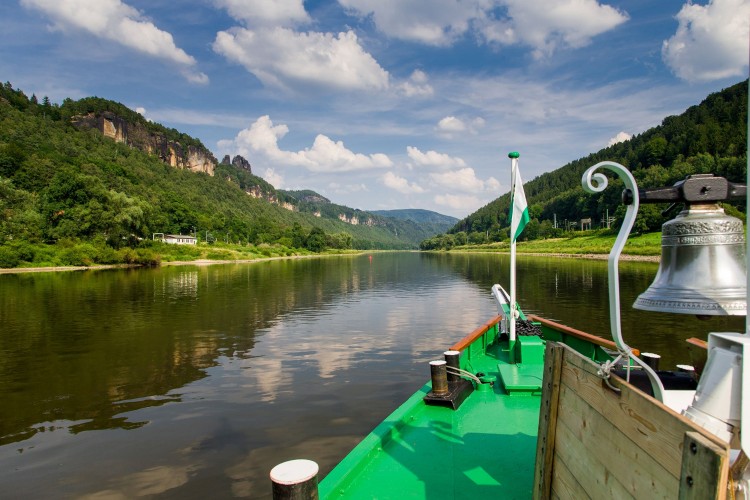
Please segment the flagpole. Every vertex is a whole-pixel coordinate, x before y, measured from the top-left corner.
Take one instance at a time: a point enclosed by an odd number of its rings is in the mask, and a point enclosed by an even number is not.
[[[511,239],[510,252],[510,310],[509,333],[509,340],[511,347],[516,339],[516,310],[517,306],[516,293],[516,243],[514,234],[510,234]],[[510,209],[512,214],[513,208],[513,195],[515,192],[516,174],[518,167],[518,159],[520,156],[518,152],[512,152],[507,155],[511,160],[511,204]],[[511,225],[511,233],[514,231]]]

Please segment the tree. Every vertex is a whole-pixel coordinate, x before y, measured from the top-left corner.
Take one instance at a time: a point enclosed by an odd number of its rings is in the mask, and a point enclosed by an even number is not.
[[[461,231],[454,234],[454,238],[455,244],[459,246],[466,245],[468,240],[467,235],[465,232]]]
[[[145,223],[144,216],[144,210],[142,204],[138,199],[129,197],[123,193],[110,190],[107,196],[107,209],[103,215],[101,223],[102,229],[108,238],[108,243],[115,248],[121,247],[123,243],[131,239],[132,237],[143,236],[141,230]]]
[[[296,221],[291,228],[291,243],[292,247],[297,248],[305,248],[305,234],[304,230],[301,225]]]
[[[468,241],[473,244],[481,244],[486,242],[486,233],[477,231],[473,232],[471,232],[468,236]]]
[[[21,166],[27,155],[23,147],[17,143],[11,141],[11,143],[0,145],[0,177],[4,177],[8,178],[12,177]]]
[[[320,252],[325,249],[326,237],[324,231],[318,227],[313,227],[306,239],[305,246],[308,250],[315,252]]]
[[[644,149],[646,164],[650,166],[660,164],[663,162],[668,144],[667,140],[662,136],[655,136],[647,143]]]

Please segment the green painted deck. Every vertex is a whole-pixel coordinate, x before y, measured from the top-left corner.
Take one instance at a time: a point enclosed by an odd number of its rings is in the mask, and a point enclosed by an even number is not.
[[[461,366],[474,373],[481,372],[499,379],[489,391],[475,390],[456,412],[449,408],[424,405],[421,398],[431,389],[428,383],[392,414],[371,433],[320,483],[320,498],[372,499],[405,498],[530,498],[532,490],[540,400],[537,392],[515,392],[509,395],[500,379],[499,368],[510,367],[507,342],[493,343],[496,331],[479,339],[482,350],[473,345],[462,353]],[[543,365],[537,362],[521,366],[523,386],[533,385],[536,378],[541,385]],[[541,343],[536,337],[532,343]]]

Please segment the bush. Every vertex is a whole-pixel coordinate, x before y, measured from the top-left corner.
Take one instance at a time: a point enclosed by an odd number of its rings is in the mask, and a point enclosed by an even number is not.
[[[206,258],[212,260],[230,260],[232,259],[231,255],[227,252],[223,250],[219,249],[214,249],[216,250],[211,251],[206,254]]]
[[[56,265],[57,256],[55,247],[50,245],[37,245],[35,248],[33,263],[36,266],[51,266]]]
[[[99,250],[89,243],[81,243],[65,249],[60,254],[60,259],[64,265],[79,266],[89,266],[98,262]]]
[[[109,246],[104,246],[99,249],[98,263],[103,264],[117,264],[121,262],[119,258],[115,249]]]
[[[130,248],[123,248],[116,251],[116,257],[119,262],[127,264],[134,264],[138,262],[139,256],[134,249]],[[144,248],[142,251],[146,251]]]
[[[20,261],[19,257],[14,249],[10,247],[6,246],[0,246],[0,268],[13,268],[19,266]]]
[[[278,239],[276,243],[281,246],[286,247],[292,247],[293,243],[292,238],[286,237],[282,237]]]
[[[161,263],[161,256],[149,249],[138,249],[136,252],[137,258],[136,263],[142,265],[152,267],[158,267]]]

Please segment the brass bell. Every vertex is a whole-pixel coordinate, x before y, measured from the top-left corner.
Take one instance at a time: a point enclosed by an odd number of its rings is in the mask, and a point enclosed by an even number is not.
[[[652,285],[636,299],[633,307],[640,310],[689,314],[700,316],[723,315],[746,315],[746,266],[744,232],[742,221],[726,214],[715,202],[689,205],[675,218],[662,225],[662,249],[660,266]]]

